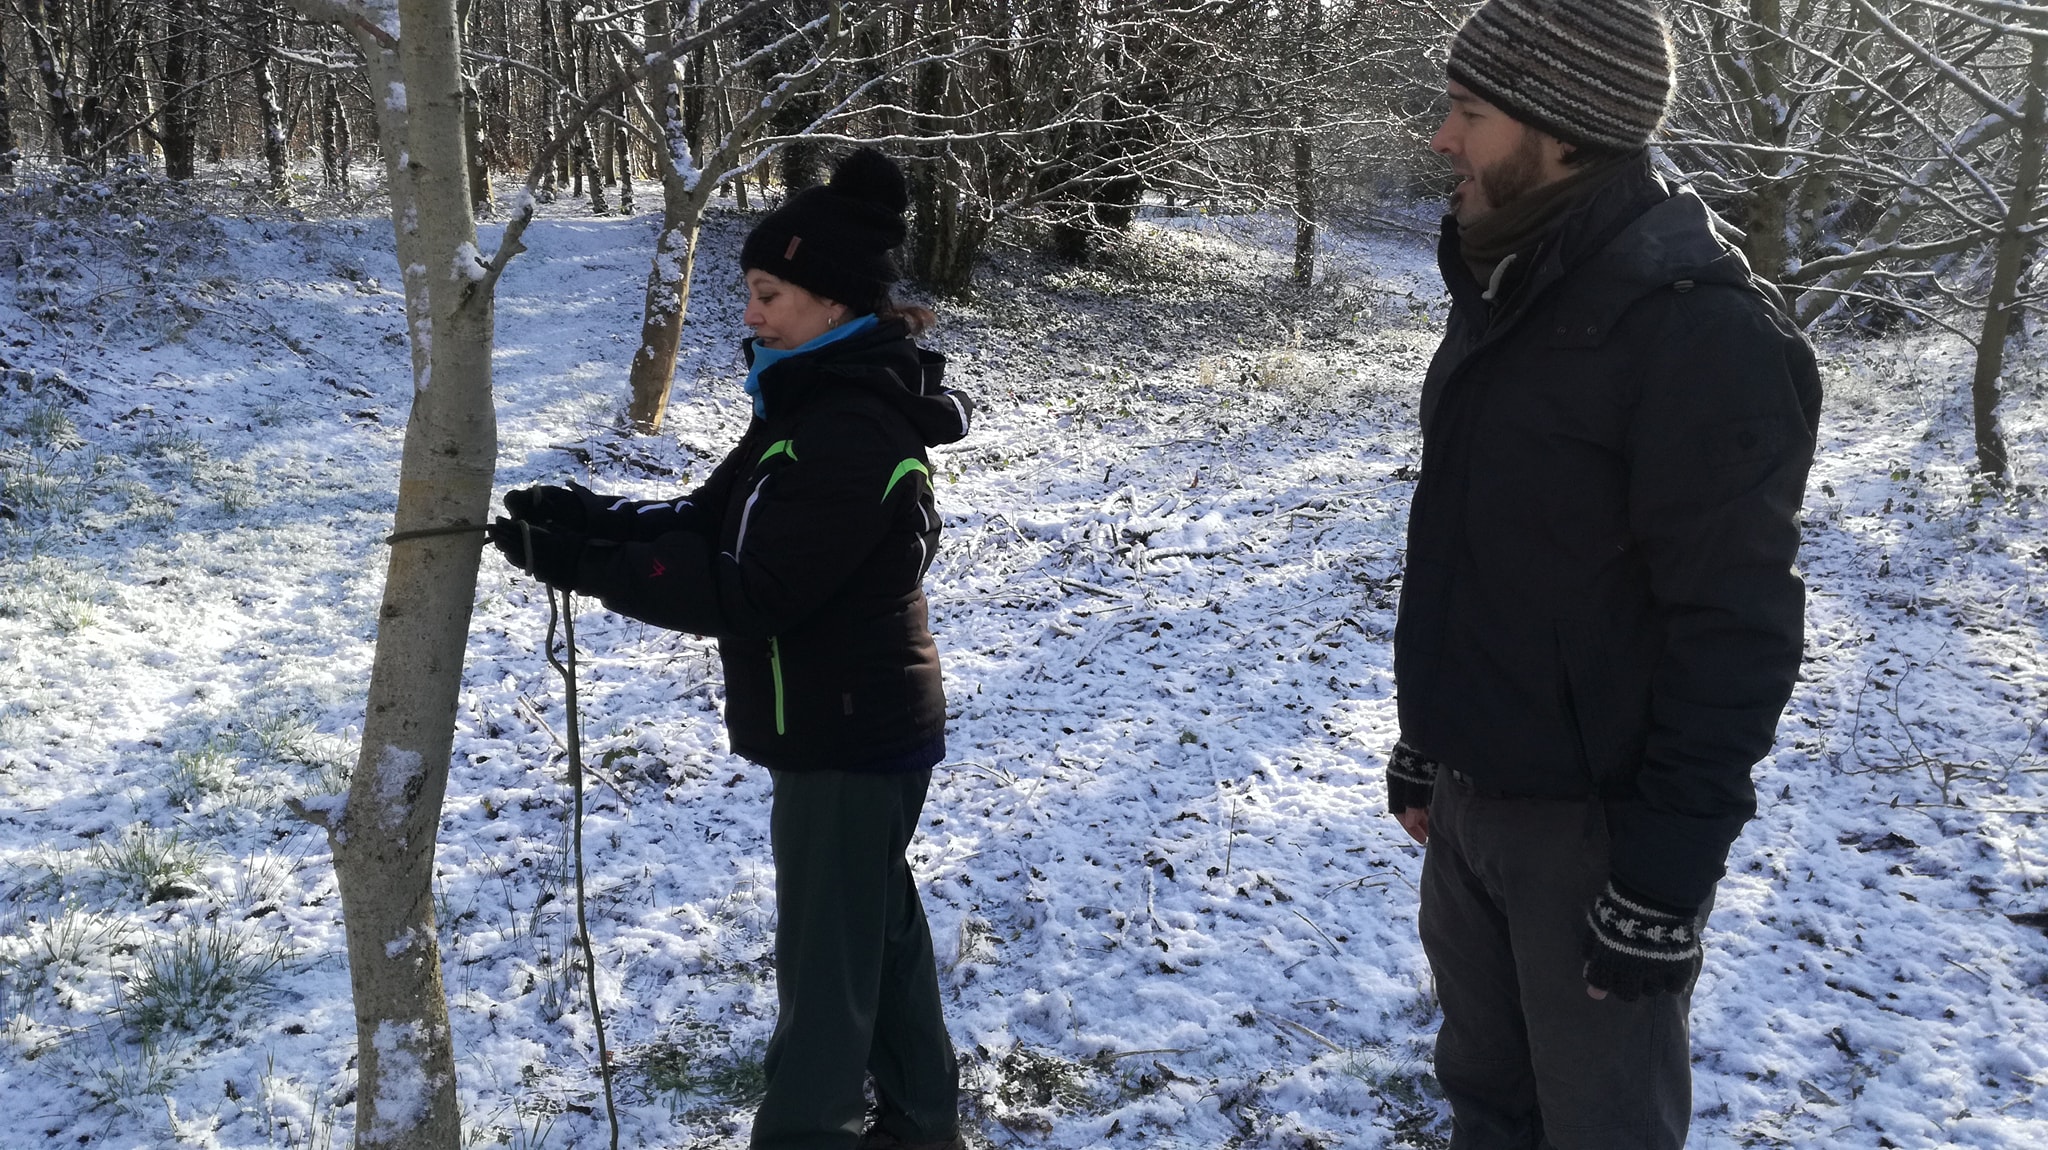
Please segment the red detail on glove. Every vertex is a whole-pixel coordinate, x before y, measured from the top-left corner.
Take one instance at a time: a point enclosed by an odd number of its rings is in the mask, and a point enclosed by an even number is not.
[[[658,577],[664,575],[666,569],[664,564],[658,558],[652,560],[652,564],[650,573],[650,577]]]

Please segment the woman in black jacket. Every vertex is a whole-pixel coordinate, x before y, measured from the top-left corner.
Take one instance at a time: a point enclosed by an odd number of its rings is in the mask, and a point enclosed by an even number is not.
[[[908,196],[901,170],[879,152],[862,148],[840,162],[829,185],[800,191],[753,229],[742,250],[754,336],[745,345],[755,417],[737,446],[698,489],[675,501],[614,500],[574,485],[510,491],[490,537],[509,560],[549,584],[597,596],[612,610],[656,625],[717,638],[727,683],[726,722],[733,750],[772,771],[771,841],[779,893],[776,953],[780,1015],[765,1058],[767,1088],[750,1144],[760,1150],[825,1150],[958,1147],[958,1069],[943,1021],[930,935],[905,854],[935,766],[944,756],[945,704],[922,584],[939,534],[926,448],[966,434],[970,403],[941,385],[943,358],[913,343],[933,317],[890,301]],[[863,1120],[863,1079],[872,1079],[877,1108]]]

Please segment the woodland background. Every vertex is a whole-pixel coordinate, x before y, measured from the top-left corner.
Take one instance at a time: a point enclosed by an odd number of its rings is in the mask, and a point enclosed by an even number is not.
[[[977,1138],[1057,1146],[1440,1146],[1444,1120],[1425,1056],[1435,1010],[1412,930],[1414,853],[1381,813],[1379,757],[1393,738],[1388,638],[1418,443],[1412,393],[1444,316],[1430,257],[1445,171],[1425,146],[1440,113],[1442,48],[1465,8],[1432,0],[500,3],[489,0],[0,0],[0,679],[0,1112],[53,1141],[111,1145],[446,1147],[633,1137],[711,1148],[742,1137],[773,998],[763,785],[723,750],[708,644],[586,612],[590,787],[561,777],[563,722],[534,590],[480,557],[474,527],[502,487],[573,475],[606,490],[672,492],[735,436],[733,251],[756,211],[821,178],[839,148],[874,141],[912,175],[911,291],[948,317],[934,339],[984,409],[975,438],[936,457],[949,549],[931,576],[960,753],[936,787],[914,860],[932,910]],[[2040,514],[2046,6],[2001,0],[1672,1],[1681,88],[1656,157],[1715,204],[1726,231],[1819,342],[1829,395],[1804,528],[1809,657],[1716,912],[1700,1008],[1700,1137],[1764,1145],[2039,1146],[2048,1058],[2040,944],[2048,543]],[[609,1050],[586,995],[617,1020]]]

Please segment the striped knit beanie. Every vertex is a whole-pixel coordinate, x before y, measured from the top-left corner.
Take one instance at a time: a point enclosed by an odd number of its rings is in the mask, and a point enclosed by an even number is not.
[[[1451,43],[1447,76],[1516,119],[1574,146],[1630,152],[1645,145],[1661,123],[1674,84],[1674,65],[1667,24],[1655,0],[1489,0],[1466,20]]]

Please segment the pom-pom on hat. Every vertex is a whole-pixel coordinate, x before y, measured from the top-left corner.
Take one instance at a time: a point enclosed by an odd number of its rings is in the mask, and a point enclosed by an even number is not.
[[[900,166],[877,149],[865,146],[846,155],[836,165],[828,184],[799,191],[760,221],[745,240],[741,255],[742,269],[758,269],[844,305],[856,315],[874,312],[901,273],[890,253],[907,238],[904,214],[909,205],[908,185]]]
[[[1460,27],[1450,47],[1447,76],[1511,116],[1568,144],[1615,151],[1630,151],[1644,146],[1659,127],[1674,88],[1674,62],[1667,25],[1656,0],[1489,0]]]

